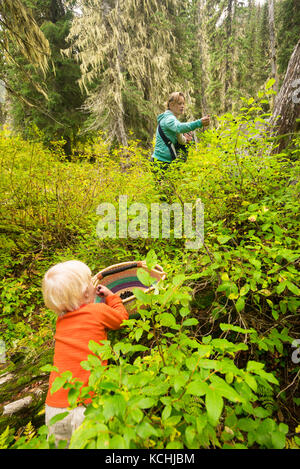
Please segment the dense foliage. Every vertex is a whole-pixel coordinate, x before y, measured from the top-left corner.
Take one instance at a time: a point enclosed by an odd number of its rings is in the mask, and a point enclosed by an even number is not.
[[[24,48],[19,45],[20,38],[18,32],[4,29],[0,31],[0,77],[5,81],[9,94],[8,104],[3,108],[24,137],[29,138],[28,124],[33,123],[43,130],[45,143],[50,146],[53,139],[65,138],[65,149],[69,155],[80,139],[84,139],[93,129],[102,129],[112,141],[127,145],[130,132],[146,146],[151,144],[156,123],[155,117],[160,112],[169,93],[175,90],[183,90],[187,96],[187,118],[194,118],[207,114],[220,114],[238,109],[240,95],[250,99],[272,77],[271,61],[275,60],[277,64],[277,89],[282,83],[291,54],[299,38],[299,11],[296,0],[275,0],[274,9],[275,49],[271,51],[268,2],[240,2],[236,0],[174,0],[166,2],[143,0],[139,6],[135,1],[95,0],[23,0],[23,6],[31,9],[32,16],[43,32],[51,53],[48,70],[44,75],[36,69],[32,55],[24,55]],[[30,34],[25,45],[35,44]],[[39,51],[35,46],[32,54]]]
[[[134,139],[126,146],[111,150],[101,134],[77,149],[71,160],[65,160],[62,141],[53,142],[51,151],[44,148],[37,130],[29,142],[6,130],[2,131],[0,140],[1,174],[1,335],[7,345],[8,357],[26,345],[29,356],[37,354],[52,336],[55,326],[55,316],[43,306],[40,287],[42,275],[55,262],[75,258],[86,262],[95,273],[108,265],[132,259],[146,259],[150,267],[157,262],[167,271],[167,278],[150,294],[136,293],[141,318],[128,320],[122,330],[110,334],[107,342],[102,345],[90,342],[91,355],[81,365],[91,371],[89,387],[81,389],[68,371],[55,381],[52,391],[62,386],[69,388],[70,407],[75,406],[78,398],[84,401],[90,390],[94,392],[93,402],[87,408],[85,421],[72,437],[70,448],[278,448],[299,447],[300,443],[297,415],[299,375],[295,345],[299,329],[299,272],[298,211],[299,137],[294,137],[293,150],[275,155],[270,151],[276,142],[268,135],[264,107],[271,93],[269,84],[257,98],[244,99],[239,115],[228,113],[217,119],[216,127],[198,134],[199,143],[191,145],[187,162],[174,164],[166,176],[163,187],[157,187],[150,168],[149,155]],[[119,194],[127,195],[129,204],[141,201],[150,211],[151,203],[159,202],[161,189],[167,194],[169,203],[194,203],[200,198],[205,207],[204,244],[199,250],[186,250],[185,239],[175,238],[173,225],[171,238],[135,238],[98,239],[96,232],[98,218],[96,208],[102,202],[111,202],[118,209]],[[21,437],[8,427],[0,437],[1,447],[26,448],[54,448],[53,438],[47,439],[47,427],[34,428],[28,424]],[[100,356],[109,360],[108,370],[101,366]],[[42,369],[46,374],[52,369],[50,363]],[[152,281],[143,276],[143,284]]]

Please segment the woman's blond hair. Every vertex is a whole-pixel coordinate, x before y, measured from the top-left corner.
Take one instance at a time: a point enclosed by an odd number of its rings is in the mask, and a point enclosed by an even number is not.
[[[73,260],[60,263],[55,265],[48,270],[44,276],[42,283],[42,288],[45,305],[50,309],[60,315],[64,314],[65,312],[77,310],[84,302],[84,295],[91,282],[91,271],[87,265],[80,261]]]
[[[174,92],[170,94],[168,99],[165,104],[166,110],[169,110],[169,104],[172,102],[179,102],[179,100],[182,96],[185,101],[185,97],[183,93],[181,92]]]

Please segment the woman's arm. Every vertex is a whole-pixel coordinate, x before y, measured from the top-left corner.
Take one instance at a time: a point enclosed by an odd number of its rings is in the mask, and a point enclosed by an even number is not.
[[[192,131],[203,126],[202,120],[200,119],[191,122],[181,123],[174,115],[170,114],[165,118],[163,123],[165,128],[166,128],[177,134],[179,133],[183,133]]]

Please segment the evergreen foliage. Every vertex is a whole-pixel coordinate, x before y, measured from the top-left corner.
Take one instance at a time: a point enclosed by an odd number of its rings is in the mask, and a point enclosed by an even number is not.
[[[47,102],[33,84],[40,78],[35,74],[34,67],[21,56],[16,53],[15,60],[32,77],[31,81],[20,81],[18,70],[14,65],[7,67],[7,76],[9,81],[18,94],[27,98],[25,103],[14,95],[11,105],[11,112],[15,128],[25,137],[30,136],[33,126],[43,130],[45,144],[50,145],[51,141],[63,138],[65,153],[70,154],[78,136],[79,129],[83,122],[85,116],[79,111],[84,99],[81,93],[77,82],[80,77],[79,65],[72,60],[63,56],[60,51],[67,46],[66,38],[69,33],[72,17],[71,9],[67,11],[58,0],[35,1],[33,13],[40,24],[41,30],[49,42],[51,51],[52,68],[48,70],[44,80],[44,86],[47,91]],[[55,3],[57,8],[53,9]]]
[[[79,449],[258,449],[300,448],[298,387],[299,383],[299,135],[296,131],[300,103],[289,104],[291,84],[286,82],[279,108],[293,110],[285,120],[288,145],[274,136],[272,106],[275,85],[281,84],[287,69],[297,72],[298,56],[299,11],[296,0],[276,0],[273,26],[277,41],[276,60],[272,56],[267,2],[228,0],[102,0],[8,0],[0,3],[0,76],[6,85],[7,97],[0,110],[8,121],[0,130],[0,339],[0,379],[13,372],[17,377],[0,388],[0,411],[12,396],[30,392],[41,381],[43,387],[52,368],[53,338],[57,316],[42,304],[41,280],[48,267],[65,260],[79,259],[88,264],[94,273],[117,262],[146,259],[149,268],[159,262],[168,275],[150,294],[135,291],[139,318],[130,318],[121,330],[112,332],[104,344],[89,343],[90,353],[81,366],[92,373],[86,389],[67,371],[53,383],[52,393],[61,387],[69,389],[70,410],[93,392],[93,402],[87,406],[85,421],[72,436],[70,448]],[[103,202],[112,204],[118,213],[118,197],[126,193],[128,205],[142,203],[149,214],[154,203],[160,204],[162,195],[169,204],[195,203],[200,199],[204,207],[204,242],[197,250],[186,249],[186,237],[178,237],[175,213],[170,222],[170,238],[164,237],[161,227],[157,236],[152,236],[148,219],[148,237],[99,238],[96,229],[99,218],[97,207]],[[156,118],[170,92],[182,90],[186,97],[186,121],[210,113],[212,126],[196,132],[185,163],[175,160],[158,185],[150,166]],[[0,449],[53,449],[56,445],[43,421],[43,394],[34,394],[34,404],[21,417],[0,415]],[[271,63],[278,65],[279,84],[272,80]],[[153,281],[144,271],[138,273],[145,286]],[[110,360],[107,370],[101,364],[101,358]]]

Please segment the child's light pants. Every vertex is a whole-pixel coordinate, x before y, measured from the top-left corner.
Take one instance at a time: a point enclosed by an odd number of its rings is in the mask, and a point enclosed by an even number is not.
[[[55,443],[57,447],[59,441],[63,440],[67,440],[69,445],[72,434],[81,424],[85,418],[84,413],[86,409],[84,406],[80,406],[74,409],[69,410],[69,414],[63,419],[57,422],[49,428],[49,435],[54,434],[55,436]],[[68,408],[58,408],[45,405],[45,423],[48,427],[50,419],[56,415],[68,411]]]

